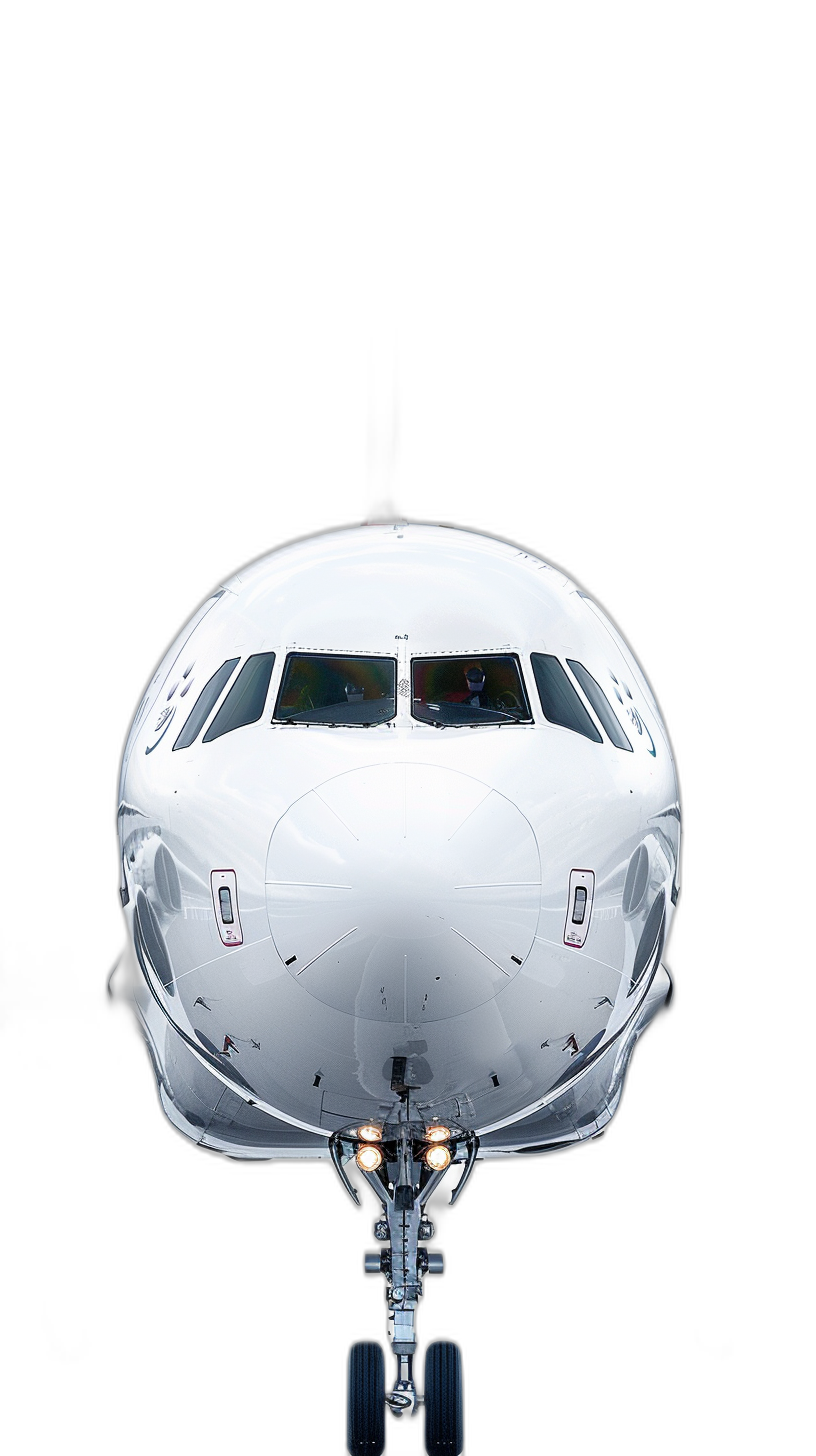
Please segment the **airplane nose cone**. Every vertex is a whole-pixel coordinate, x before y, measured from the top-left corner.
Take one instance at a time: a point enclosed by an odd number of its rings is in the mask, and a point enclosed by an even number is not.
[[[397,762],[356,769],[330,779],[297,800],[277,823],[270,841],[265,874],[268,917],[275,948],[290,974],[312,995],[333,1008],[364,1019],[417,1025],[465,1013],[495,996],[520,969],[533,944],[540,904],[540,865],[536,838],[526,818],[508,798],[471,776],[439,766]]]

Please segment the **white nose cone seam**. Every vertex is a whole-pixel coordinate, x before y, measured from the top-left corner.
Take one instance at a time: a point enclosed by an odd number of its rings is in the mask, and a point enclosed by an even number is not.
[[[541,876],[537,841],[528,820],[510,800],[472,776],[443,767],[410,763],[383,763],[337,775],[301,797],[280,819],[271,837],[266,866],[266,894],[270,929],[277,952],[293,977],[312,995],[329,1006],[365,1020],[420,1024],[460,1015],[490,1001],[518,972],[533,944],[540,906]]]

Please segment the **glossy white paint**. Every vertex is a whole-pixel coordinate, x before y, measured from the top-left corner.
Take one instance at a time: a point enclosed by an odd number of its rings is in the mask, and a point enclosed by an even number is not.
[[[184,1056],[263,1114],[320,1136],[391,1110],[390,1059],[406,1055],[419,1114],[443,1116],[479,1132],[510,1126],[559,1098],[623,1032],[636,1027],[672,914],[680,831],[677,783],[667,736],[643,672],[601,611],[561,574],[531,554],[492,538],[447,528],[399,524],[339,531],[284,547],[250,566],[200,609],[160,664],[136,716],[121,765],[120,820],[125,894],[143,965],[145,995],[162,1011],[167,1035],[185,1043]],[[399,687],[394,720],[370,727],[274,723],[273,709],[288,651],[394,657]],[[534,721],[441,728],[411,717],[410,662],[420,656],[486,657],[492,653],[517,654]],[[173,747],[205,684],[225,661],[273,650],[277,657],[261,719],[213,740]],[[531,667],[531,652],[580,661],[601,687],[633,751],[615,747],[574,678],[600,743],[545,720]],[[243,945],[224,945],[210,878],[226,865],[235,873]],[[578,870],[593,875],[581,945],[564,943]],[[184,1094],[167,1074],[165,1047],[153,1051],[182,1113]]]

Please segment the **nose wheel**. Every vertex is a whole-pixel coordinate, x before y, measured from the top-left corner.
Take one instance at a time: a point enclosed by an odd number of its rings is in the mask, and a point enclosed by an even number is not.
[[[461,1456],[464,1442],[461,1351],[454,1343],[434,1342],[427,1350],[425,1360],[425,1398],[411,1403],[406,1396],[404,1409],[423,1403],[425,1411],[425,1449],[429,1456]],[[403,1412],[394,1402],[394,1394],[386,1397],[384,1359],[381,1347],[373,1343],[359,1343],[352,1346],[349,1359],[347,1444],[350,1456],[381,1456],[385,1448],[385,1413],[387,1405],[398,1414]]]
[[[426,1352],[424,1398],[417,1393],[412,1367],[416,1350],[415,1315],[426,1275],[443,1273],[443,1257],[423,1247],[435,1230],[424,1206],[454,1160],[466,1163],[450,1201],[455,1202],[473,1171],[479,1144],[475,1134],[455,1131],[437,1124],[416,1124],[408,1119],[384,1126],[371,1125],[335,1135],[329,1144],[333,1163],[349,1195],[359,1204],[359,1197],[343,1166],[353,1158],[382,1205],[382,1214],[373,1228],[381,1249],[365,1256],[365,1271],[385,1275],[389,1338],[398,1365],[393,1389],[386,1394],[383,1355],[378,1344],[356,1343],[350,1352],[348,1399],[348,1449],[352,1456],[381,1456],[385,1446],[385,1408],[398,1418],[415,1414],[420,1404],[425,1406],[425,1447],[430,1456],[459,1456],[463,1449],[462,1363],[459,1348],[451,1342],[434,1342]]]
[[[428,1347],[425,1359],[425,1445],[428,1456],[459,1456],[463,1449],[463,1409],[461,1352],[455,1344],[448,1342],[435,1342]]]
[[[382,1349],[376,1343],[357,1343],[350,1349],[348,1383],[348,1411],[347,1444],[351,1456],[382,1456],[385,1446],[385,1369]]]

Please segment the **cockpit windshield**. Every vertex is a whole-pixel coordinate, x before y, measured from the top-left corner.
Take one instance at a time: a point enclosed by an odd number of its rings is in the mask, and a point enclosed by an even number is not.
[[[517,656],[509,654],[414,659],[412,665],[412,713],[415,718],[443,726],[467,726],[532,721]]]
[[[274,715],[275,719],[290,722],[341,725],[372,726],[394,718],[396,710],[396,660],[391,658],[292,653],[287,658]]]

